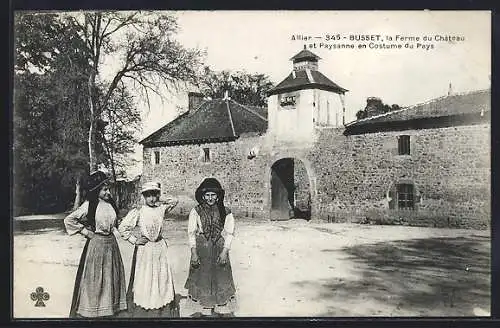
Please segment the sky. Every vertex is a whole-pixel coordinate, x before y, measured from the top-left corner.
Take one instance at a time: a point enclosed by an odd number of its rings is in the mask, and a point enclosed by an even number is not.
[[[279,11],[175,11],[180,29],[176,39],[185,47],[206,50],[205,63],[215,70],[244,70],[250,73],[265,73],[276,84],[282,81],[292,70],[291,57],[307,46],[316,43],[316,48],[307,48],[320,57],[319,71],[348,91],[345,96],[346,122],[354,120],[356,112],[365,107],[367,97],[380,97],[384,103],[405,106],[413,105],[446,95],[451,84],[454,93],[490,88],[491,54],[491,13],[485,11]],[[143,130],[141,138],[147,136],[175,118],[177,106],[187,106],[187,90],[170,97],[168,101],[162,103],[159,99],[153,99],[150,110],[143,109]],[[369,42],[349,41],[351,36],[381,35],[382,41],[372,43],[379,45],[401,44],[403,49],[369,49]],[[319,44],[353,44],[356,49],[327,49]],[[419,37],[421,41],[412,41],[413,49],[404,48],[406,41],[394,41],[397,36],[411,38]],[[291,35],[312,36],[312,40],[293,40]],[[326,41],[326,35],[336,36],[341,35],[341,41]],[[448,36],[459,37],[459,41],[435,41]],[[366,49],[357,48],[360,43],[368,45]],[[424,36],[429,37],[432,41],[423,41]],[[385,36],[390,36],[394,39],[390,42]],[[138,146],[138,158],[142,151]],[[417,48],[417,43],[426,45]]]

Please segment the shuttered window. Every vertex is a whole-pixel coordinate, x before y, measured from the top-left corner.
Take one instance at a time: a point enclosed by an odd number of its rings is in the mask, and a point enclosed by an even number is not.
[[[210,162],[210,149],[208,148],[203,148],[204,158],[203,156],[203,161],[206,162]]]
[[[398,137],[398,154],[401,155],[410,155],[410,136],[408,135],[402,135]]]

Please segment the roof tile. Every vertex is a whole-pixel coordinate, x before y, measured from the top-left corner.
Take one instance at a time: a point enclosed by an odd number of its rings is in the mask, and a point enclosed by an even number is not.
[[[214,99],[203,103],[196,111],[190,111],[178,117],[147,137],[143,139],[140,143],[146,146],[155,146],[184,143],[182,144],[227,140],[234,140],[242,134],[251,132],[264,133],[267,128],[267,109],[265,108],[244,106],[232,100]]]
[[[312,82],[308,77],[308,73],[304,70],[299,70],[289,74],[285,79],[274,88],[269,91],[269,95],[277,94],[279,93],[307,89],[316,88],[324,90],[331,91],[337,93],[344,93],[348,90],[341,87],[329,79],[319,71],[311,70],[310,74],[312,78]]]

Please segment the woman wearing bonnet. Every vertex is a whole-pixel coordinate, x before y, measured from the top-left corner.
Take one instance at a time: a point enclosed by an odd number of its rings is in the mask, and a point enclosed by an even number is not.
[[[218,181],[213,178],[206,178],[196,190],[195,195],[198,205],[190,211],[188,225],[188,235],[191,252],[191,257],[189,273],[185,286],[188,291],[189,300],[201,307],[201,315],[225,315],[231,313],[236,309],[235,288],[229,256],[229,252],[234,234],[234,218],[229,208],[224,206],[224,191]]]

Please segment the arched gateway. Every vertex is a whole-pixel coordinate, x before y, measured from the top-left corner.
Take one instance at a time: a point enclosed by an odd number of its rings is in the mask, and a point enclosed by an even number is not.
[[[270,174],[270,216],[271,220],[287,220],[293,218],[300,218],[308,220],[311,218],[311,189],[309,176],[306,168],[304,164],[301,160],[294,158],[288,157],[277,160],[271,167]]]

